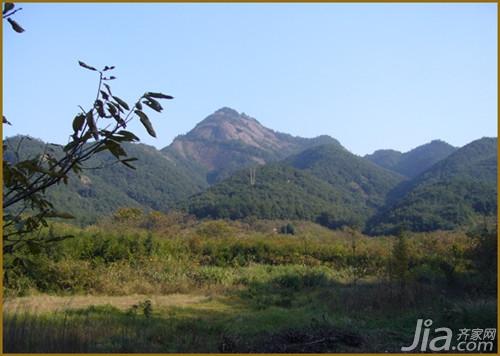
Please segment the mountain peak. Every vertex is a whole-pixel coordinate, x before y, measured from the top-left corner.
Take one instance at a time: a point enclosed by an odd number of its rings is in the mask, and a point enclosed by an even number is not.
[[[215,111],[213,115],[222,115],[229,116],[233,117],[240,116],[240,113],[234,109],[233,109],[229,107],[223,107]]]
[[[195,130],[203,127],[212,126],[216,127],[228,126],[243,127],[256,125],[257,126],[263,127],[257,120],[249,116],[242,112],[241,113],[236,110],[229,107],[222,107],[211,114],[201,121],[195,126]]]
[[[434,139],[429,142],[431,144],[447,144],[444,140],[438,139]]]
[[[228,107],[222,107],[201,121],[187,134],[177,137],[171,145],[162,150],[169,156],[196,163],[206,171],[208,181],[211,182],[246,166],[266,163],[279,160],[313,146],[330,143],[340,145],[337,140],[325,135],[315,138],[307,138],[295,137],[272,130],[259,123],[255,118]]]

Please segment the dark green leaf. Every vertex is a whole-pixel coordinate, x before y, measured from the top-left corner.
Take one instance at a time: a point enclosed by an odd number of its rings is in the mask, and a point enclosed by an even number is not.
[[[129,131],[123,130],[119,130],[121,131],[117,132],[117,135],[119,135],[123,136],[126,140],[131,141],[139,141],[139,139],[136,135]]]
[[[135,110],[135,112],[140,118],[140,120],[143,125],[146,129],[149,135],[153,136],[151,137],[156,137],[156,134],[149,119],[145,113],[139,110]]]
[[[5,117],[4,115],[3,117],[3,123],[5,124],[12,125]]]
[[[153,98],[164,99],[173,99],[173,96],[167,95],[162,93],[148,92],[144,95],[149,98],[151,97]]]
[[[127,158],[129,159],[120,160],[120,162],[129,168],[136,170],[135,169],[137,168],[128,163],[135,160],[136,162],[137,158]]]
[[[65,146],[64,145],[63,151],[66,152],[70,151],[72,149],[78,145],[78,141],[73,141],[69,143]]]
[[[158,112],[161,112],[163,109],[159,102],[154,99],[150,98],[148,98],[148,100],[142,102],[154,110]]]
[[[15,5],[12,3],[10,3],[6,2],[4,6],[3,13],[4,14],[5,14],[14,9]]]
[[[141,110],[143,109],[142,104],[139,102],[138,101],[135,105],[136,109]]]
[[[116,107],[111,103],[107,103],[107,108],[111,115],[114,117],[118,115],[118,111]]]
[[[125,128],[126,126],[126,122],[121,118],[119,113],[118,110],[123,111],[120,106],[112,102],[108,102],[107,105],[110,112],[112,116],[119,124],[121,126]]]
[[[98,140],[99,138],[98,130],[96,124],[96,123],[93,117],[93,111],[91,110],[87,113],[86,118],[86,120],[89,127],[91,133],[95,140]]]
[[[115,119],[120,126],[124,128],[126,128],[126,123],[123,119],[119,117],[115,117]]]
[[[77,132],[81,130],[85,121],[85,115],[81,114],[78,114],[74,119],[72,124],[74,132]]]
[[[78,164],[76,164],[72,166],[72,171],[77,174],[81,172],[82,170],[80,165]]]
[[[13,30],[18,33],[21,33],[25,31],[17,22],[10,18],[7,19],[7,20],[10,24]]]
[[[137,168],[132,165],[126,162],[122,161],[120,161],[120,162],[129,168],[132,169],[137,170],[135,169]]]
[[[114,141],[110,140],[108,140],[105,145],[108,150],[117,158],[118,158],[121,156],[127,156],[127,155],[125,151],[121,146],[120,144]]]
[[[101,95],[103,99],[103,100],[107,100],[109,99],[109,95],[105,92],[102,90],[100,90]]]
[[[127,103],[118,97],[117,96],[113,96],[113,97],[118,103],[118,104],[124,108],[126,109],[124,110],[130,110],[130,109]]]
[[[97,69],[91,66],[90,66],[83,62],[82,61],[78,61],[79,65],[85,68],[93,71],[97,71]]]
[[[106,115],[104,109],[104,105],[102,101],[98,99],[99,100],[96,100],[94,107],[95,107],[97,112],[99,116],[99,117],[103,118],[107,116]]]
[[[109,94],[109,95],[113,95],[112,94],[110,87],[107,83],[103,83],[103,84],[106,88]]]
[[[113,102],[109,102],[120,112],[123,113],[125,112],[123,108],[116,102],[112,101]]]

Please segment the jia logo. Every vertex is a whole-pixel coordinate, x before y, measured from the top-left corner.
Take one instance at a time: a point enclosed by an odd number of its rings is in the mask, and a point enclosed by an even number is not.
[[[402,347],[400,351],[407,352],[415,350],[420,344],[420,351],[426,352],[428,349],[433,352],[444,351],[477,352],[484,352],[493,351],[496,334],[496,328],[478,329],[468,329],[466,328],[460,329],[453,346],[452,347],[453,337],[453,331],[449,328],[445,327],[441,327],[434,329],[431,334],[431,327],[434,322],[430,319],[424,320],[419,318],[417,321],[413,343],[409,346]]]

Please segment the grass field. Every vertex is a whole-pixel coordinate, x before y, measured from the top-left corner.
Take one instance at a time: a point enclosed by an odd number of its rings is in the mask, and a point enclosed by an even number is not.
[[[61,225],[46,231],[46,235],[71,232],[76,236],[44,251],[24,251],[22,257],[30,268],[8,269],[4,308],[4,352],[310,352],[400,352],[400,348],[412,342],[417,318],[433,319],[435,325],[456,329],[496,327],[496,291],[477,261],[477,252],[482,242],[459,231],[409,235],[403,239],[392,237],[370,238],[353,231],[332,231],[310,223],[294,222],[294,235],[285,235],[275,232],[284,222],[257,221],[246,225],[240,222],[209,221],[176,223],[146,229],[129,223],[111,229],[106,225],[81,229]]]

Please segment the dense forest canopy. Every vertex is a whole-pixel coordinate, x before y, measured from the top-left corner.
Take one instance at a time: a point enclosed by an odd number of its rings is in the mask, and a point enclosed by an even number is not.
[[[249,116],[224,107],[210,115],[187,134],[179,137],[169,146],[162,150],[136,143],[124,144],[129,156],[137,158],[135,171],[113,163],[113,156],[108,153],[99,153],[88,162],[87,169],[69,181],[69,185],[59,185],[47,193],[58,207],[77,216],[76,222],[84,225],[97,221],[110,212],[123,207],[162,211],[183,210],[201,218],[241,219],[245,217],[313,220],[333,229],[349,226],[374,234],[393,233],[402,227],[415,231],[428,231],[454,228],[493,219],[496,213],[496,180],[497,164],[496,138],[483,138],[458,149],[442,141],[436,140],[405,153],[389,150],[376,151],[373,155],[362,157],[352,154],[336,140],[328,136],[306,139],[276,132],[266,128]],[[17,136],[6,140],[5,160],[11,162],[17,159],[13,151],[20,146],[20,156],[25,157],[36,155],[48,146],[57,153],[60,147],[56,145],[47,146],[39,140]]]

